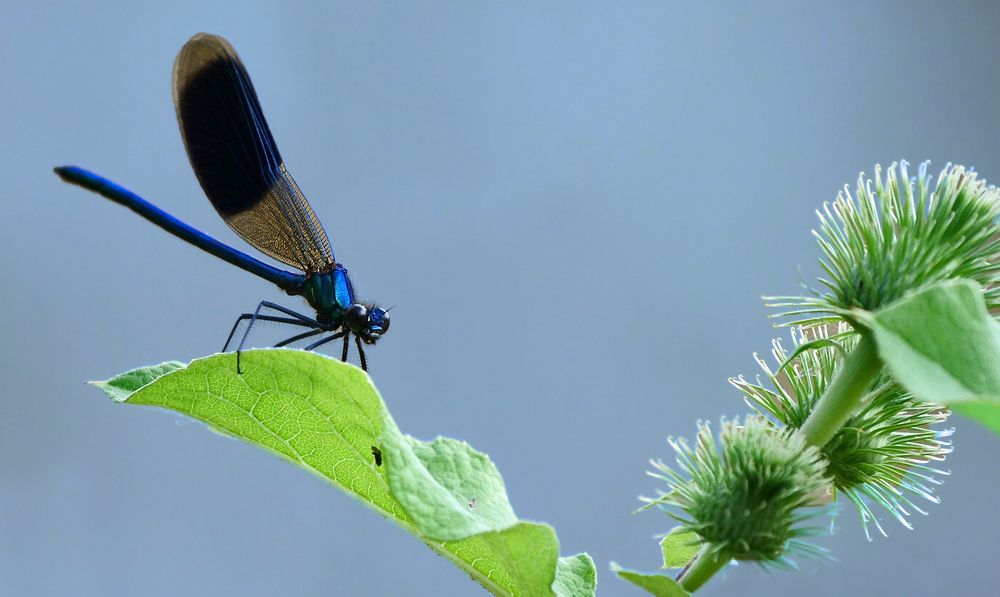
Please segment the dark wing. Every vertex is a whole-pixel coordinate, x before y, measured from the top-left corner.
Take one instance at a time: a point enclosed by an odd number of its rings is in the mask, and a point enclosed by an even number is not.
[[[179,52],[173,69],[173,96],[180,129],[192,167],[204,191],[218,212],[232,229],[251,245],[271,257],[307,272],[328,271],[335,262],[326,233],[309,204],[286,169],[262,112],[250,78],[234,48],[223,37],[200,33],[190,39]]]

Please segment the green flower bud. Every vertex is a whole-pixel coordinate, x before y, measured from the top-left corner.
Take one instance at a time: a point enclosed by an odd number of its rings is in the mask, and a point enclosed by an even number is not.
[[[907,528],[911,528],[908,517],[912,511],[926,513],[911,499],[917,497],[937,503],[932,487],[941,483],[938,477],[948,473],[931,467],[929,463],[942,461],[952,449],[948,437],[952,430],[934,428],[947,419],[947,411],[940,406],[918,402],[886,374],[881,374],[872,384],[859,409],[822,449],[822,455],[828,463],[826,472],[840,491],[857,506],[867,531],[870,523],[885,534],[870,504],[880,505]],[[729,381],[744,394],[746,402],[761,415],[771,417],[786,427],[797,428],[801,426],[829,385],[839,367],[841,351],[851,351],[858,339],[844,323],[829,330],[821,327],[800,328],[792,335],[795,347],[814,342],[817,348],[800,353],[791,360],[779,340],[774,340],[772,353],[781,373],[771,370],[766,361],[756,357],[767,378],[767,386],[758,378],[754,384],[741,377]],[[821,343],[831,331],[838,344]]]
[[[889,166],[884,178],[881,166],[876,166],[873,180],[859,174],[854,197],[846,186],[831,205],[827,204],[819,211],[820,229],[813,232],[822,250],[821,265],[826,275],[808,296],[768,297],[769,306],[787,309],[781,316],[790,318],[789,324],[808,326],[827,323],[844,317],[849,309],[858,308],[871,311],[887,305],[908,293],[944,280],[960,278],[974,280],[984,288],[987,305],[991,310],[1000,307],[1000,266],[1000,226],[996,223],[1000,210],[1000,191],[977,178],[976,173],[959,166],[946,165],[933,188],[927,172],[927,162],[920,165],[916,179],[908,177],[906,161]]]
[[[721,558],[765,562],[777,562],[793,540],[814,530],[800,526],[804,516],[798,510],[811,505],[813,499],[828,483],[824,477],[825,464],[816,448],[806,445],[797,432],[778,430],[762,417],[748,416],[741,425],[734,421],[722,421],[718,444],[707,424],[700,423],[694,450],[682,439],[669,441],[677,454],[677,470],[657,460],[652,463],[656,471],[649,474],[667,482],[668,489],[655,499],[647,499],[648,504],[664,507],[687,529],[697,534],[713,554]]]

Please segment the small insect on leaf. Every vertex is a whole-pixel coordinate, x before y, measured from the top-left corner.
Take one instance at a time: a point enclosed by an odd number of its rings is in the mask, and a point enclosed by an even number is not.
[[[382,453],[380,449],[376,446],[372,446],[371,449],[374,460],[376,466],[382,466]]]

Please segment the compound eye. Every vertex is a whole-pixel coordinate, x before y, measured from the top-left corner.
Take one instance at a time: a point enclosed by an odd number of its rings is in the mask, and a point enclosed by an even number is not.
[[[353,331],[357,331],[366,327],[368,319],[368,313],[366,308],[362,305],[358,304],[353,304],[346,312],[344,316],[346,322],[349,328]]]
[[[373,307],[370,312],[369,317],[368,326],[370,330],[379,334],[383,334],[388,330],[390,322],[389,317],[384,309],[376,307]]]

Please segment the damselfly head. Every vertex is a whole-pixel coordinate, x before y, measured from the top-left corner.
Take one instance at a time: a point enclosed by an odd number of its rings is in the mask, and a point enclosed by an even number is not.
[[[344,321],[349,330],[367,344],[373,344],[389,329],[390,319],[386,310],[374,305],[364,305],[355,303],[344,313]]]

